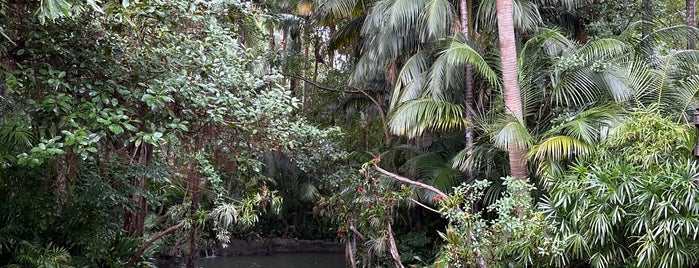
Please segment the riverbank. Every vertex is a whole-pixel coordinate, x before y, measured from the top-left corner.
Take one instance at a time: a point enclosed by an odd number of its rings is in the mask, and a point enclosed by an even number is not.
[[[247,240],[232,240],[226,248],[219,247],[216,252],[218,256],[261,255],[267,255],[281,253],[344,253],[344,247],[342,244],[319,240],[302,240],[286,238],[273,238],[269,239]]]
[[[290,238],[269,238],[265,239],[245,240],[234,239],[230,241],[227,248],[219,247],[203,247],[199,249],[199,257],[202,258],[215,256],[216,257],[246,256],[257,255],[267,255],[297,253],[344,253],[344,246],[339,243],[317,240],[301,240]],[[161,255],[156,257],[155,265],[160,268],[183,267],[179,264],[183,263],[183,258],[175,256],[165,256]]]

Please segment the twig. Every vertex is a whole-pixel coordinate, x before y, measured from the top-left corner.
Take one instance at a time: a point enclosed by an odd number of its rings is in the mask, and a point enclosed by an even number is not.
[[[440,213],[439,211],[429,207],[422,203],[412,198],[409,198],[407,199],[418,205],[426,209],[439,214]]]

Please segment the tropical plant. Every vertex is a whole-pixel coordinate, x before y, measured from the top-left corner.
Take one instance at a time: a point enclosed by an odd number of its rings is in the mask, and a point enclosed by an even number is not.
[[[587,157],[579,159],[561,176],[549,176],[544,183],[550,194],[541,207],[560,232],[555,235],[565,240],[565,257],[559,263],[563,265],[583,262],[595,267],[609,267],[622,265],[633,267],[683,267],[695,265],[699,261],[694,253],[699,248],[696,239],[699,226],[695,217],[699,212],[694,197],[699,191],[695,181],[699,173],[699,167],[692,158],[692,150],[695,139],[693,134],[685,125],[677,124],[672,118],[664,117],[655,109],[634,111],[624,123],[611,130],[611,134]]]
[[[49,243],[45,246],[33,244],[27,241],[22,241],[20,250],[13,255],[13,263],[4,267],[11,268],[22,268],[26,267],[47,268],[69,268],[74,267],[69,265],[69,263],[71,256],[66,249],[56,246],[51,243]]]
[[[489,182],[484,180],[480,180],[470,184],[464,184],[454,189],[454,193],[447,199],[439,200],[440,213],[450,221],[444,232],[439,233],[445,243],[435,262],[435,267],[481,267],[505,265],[518,267],[533,266],[546,266],[553,265],[557,259],[561,258],[563,241],[555,236],[555,227],[550,225],[542,213],[536,209],[535,202],[529,193],[535,188],[525,180],[510,177],[503,178],[506,189],[502,197],[488,207],[486,211],[473,213],[468,212],[472,206],[480,201]],[[484,213],[494,213],[498,216],[491,221],[484,218]]]

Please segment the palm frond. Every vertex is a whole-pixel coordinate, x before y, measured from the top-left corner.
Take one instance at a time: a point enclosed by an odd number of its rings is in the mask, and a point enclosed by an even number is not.
[[[534,2],[530,1],[519,1],[515,0],[513,8],[513,15],[515,26],[521,32],[527,32],[529,33],[536,32],[539,26],[543,24],[543,21],[539,12],[538,6]]]
[[[696,40],[699,36],[699,30],[698,28],[685,25],[673,25],[675,26],[663,27],[658,29],[654,31],[647,36],[638,41],[642,43],[647,39],[663,40],[667,43],[672,44],[673,42],[678,46],[685,48],[688,39],[692,39]]]
[[[321,0],[316,3],[322,11],[331,14],[336,17],[350,17],[352,16],[357,5],[358,0]]]
[[[360,32],[367,15],[361,15],[355,18],[354,18],[347,23],[342,25],[343,26],[331,36],[328,42],[328,50],[336,50],[347,47],[355,43],[359,40]]]
[[[427,0],[429,1],[426,6],[425,11],[421,16],[421,27],[422,31],[420,37],[422,42],[426,42],[429,40],[434,40],[443,38],[451,33],[456,15],[454,10],[455,10],[449,0]]]
[[[596,106],[587,110],[578,113],[575,118],[561,125],[561,130],[564,134],[583,141],[589,144],[595,144],[601,140],[604,136],[602,132],[604,128],[608,129],[613,127],[619,123],[621,117],[620,113],[623,109],[619,106],[611,104],[609,105]]]
[[[468,155],[468,152],[466,148],[457,153],[452,159],[451,167],[463,171],[471,170],[480,172],[487,175],[486,178],[491,179],[499,178],[505,176],[509,173],[505,151],[488,143],[479,143],[474,146],[472,155]]]
[[[399,104],[409,100],[416,99],[421,96],[424,82],[424,74],[428,68],[427,53],[426,51],[421,51],[412,56],[405,64],[398,75],[391,98],[389,111],[395,109]]]
[[[498,76],[495,72],[481,55],[469,45],[461,41],[456,38],[452,38],[449,46],[439,54],[439,56],[433,65],[432,71],[429,78],[429,89],[432,93],[449,87],[443,83],[450,80],[446,74],[449,73],[451,68],[462,67],[469,64],[494,87],[499,88],[501,84]],[[437,96],[440,94],[433,94]]]
[[[581,155],[587,155],[592,151],[593,146],[579,139],[564,135],[560,135],[558,136],[550,137],[535,145],[531,148],[528,154],[529,157],[537,161],[544,161],[549,160],[560,161],[566,159],[571,159],[576,156]]]
[[[572,11],[576,9],[584,6],[588,4],[590,2],[587,0],[537,0],[533,2],[541,6],[555,6],[564,8],[568,10],[568,11]]]
[[[563,76],[558,80],[552,81],[553,87],[551,94],[554,101],[569,106],[580,106],[594,101],[597,97],[601,89],[594,71],[587,69],[579,69],[565,72]]]
[[[697,91],[696,85],[699,78],[699,51],[695,50],[681,50],[673,53],[661,59],[664,67],[660,70],[662,79],[660,81],[658,97],[658,105],[665,107],[669,110],[674,108],[682,111],[686,111],[692,102],[696,100],[695,98]]]
[[[636,61],[629,64],[630,65],[627,69],[629,70],[630,83],[634,104],[639,107],[646,107],[657,102],[660,92],[659,88],[662,80],[660,72],[646,67],[642,61]]]
[[[518,54],[518,65],[520,70],[525,70],[531,68],[524,68],[524,62],[530,63],[531,59],[537,58],[537,54],[543,54],[544,59],[568,54],[576,48],[576,44],[561,33],[560,31],[553,29],[541,28],[540,33],[532,37],[527,40]]]
[[[518,119],[510,115],[506,115],[506,118],[500,122],[494,125],[494,129],[490,131],[492,136],[492,140],[495,145],[505,150],[512,147],[521,148],[527,148],[531,146],[534,140],[526,128],[522,125]]]
[[[619,40],[609,38],[607,39],[602,39],[589,42],[581,47],[576,53],[585,63],[592,63],[598,61],[603,61],[618,60],[621,58],[627,57],[634,49],[628,44]]]
[[[429,181],[429,184],[445,192],[450,192],[453,187],[457,186],[463,182],[463,174],[458,170],[450,167],[443,157],[439,154],[435,152],[428,152],[412,158],[406,162],[406,167],[412,170],[407,173],[411,173],[422,181]],[[435,193],[430,191],[422,191],[420,198],[423,202],[432,202],[435,195]]]
[[[515,0],[513,8],[513,23],[514,21],[516,31],[521,32],[536,32],[539,25],[543,24],[537,5],[533,2],[521,0]],[[478,26],[490,32],[496,32],[497,18],[497,11],[495,3],[495,0],[483,0],[478,9],[477,18]]]
[[[311,183],[306,182],[301,184],[298,186],[296,195],[299,196],[300,200],[305,201],[311,202],[316,201],[319,196],[320,198],[320,193],[316,186],[315,185]]]
[[[408,101],[397,107],[390,117],[389,122],[389,127],[392,133],[399,135],[405,135],[411,138],[417,137],[428,129],[438,129],[442,130],[456,128],[465,126],[467,123],[463,116],[463,110],[460,105],[442,101],[438,101],[427,98],[423,98]]]

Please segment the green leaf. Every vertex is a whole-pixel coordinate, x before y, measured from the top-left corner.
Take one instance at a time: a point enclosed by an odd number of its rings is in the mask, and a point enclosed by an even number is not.
[[[115,124],[113,124],[108,126],[109,130],[115,134],[119,134],[123,133],[124,129],[119,125]]]

